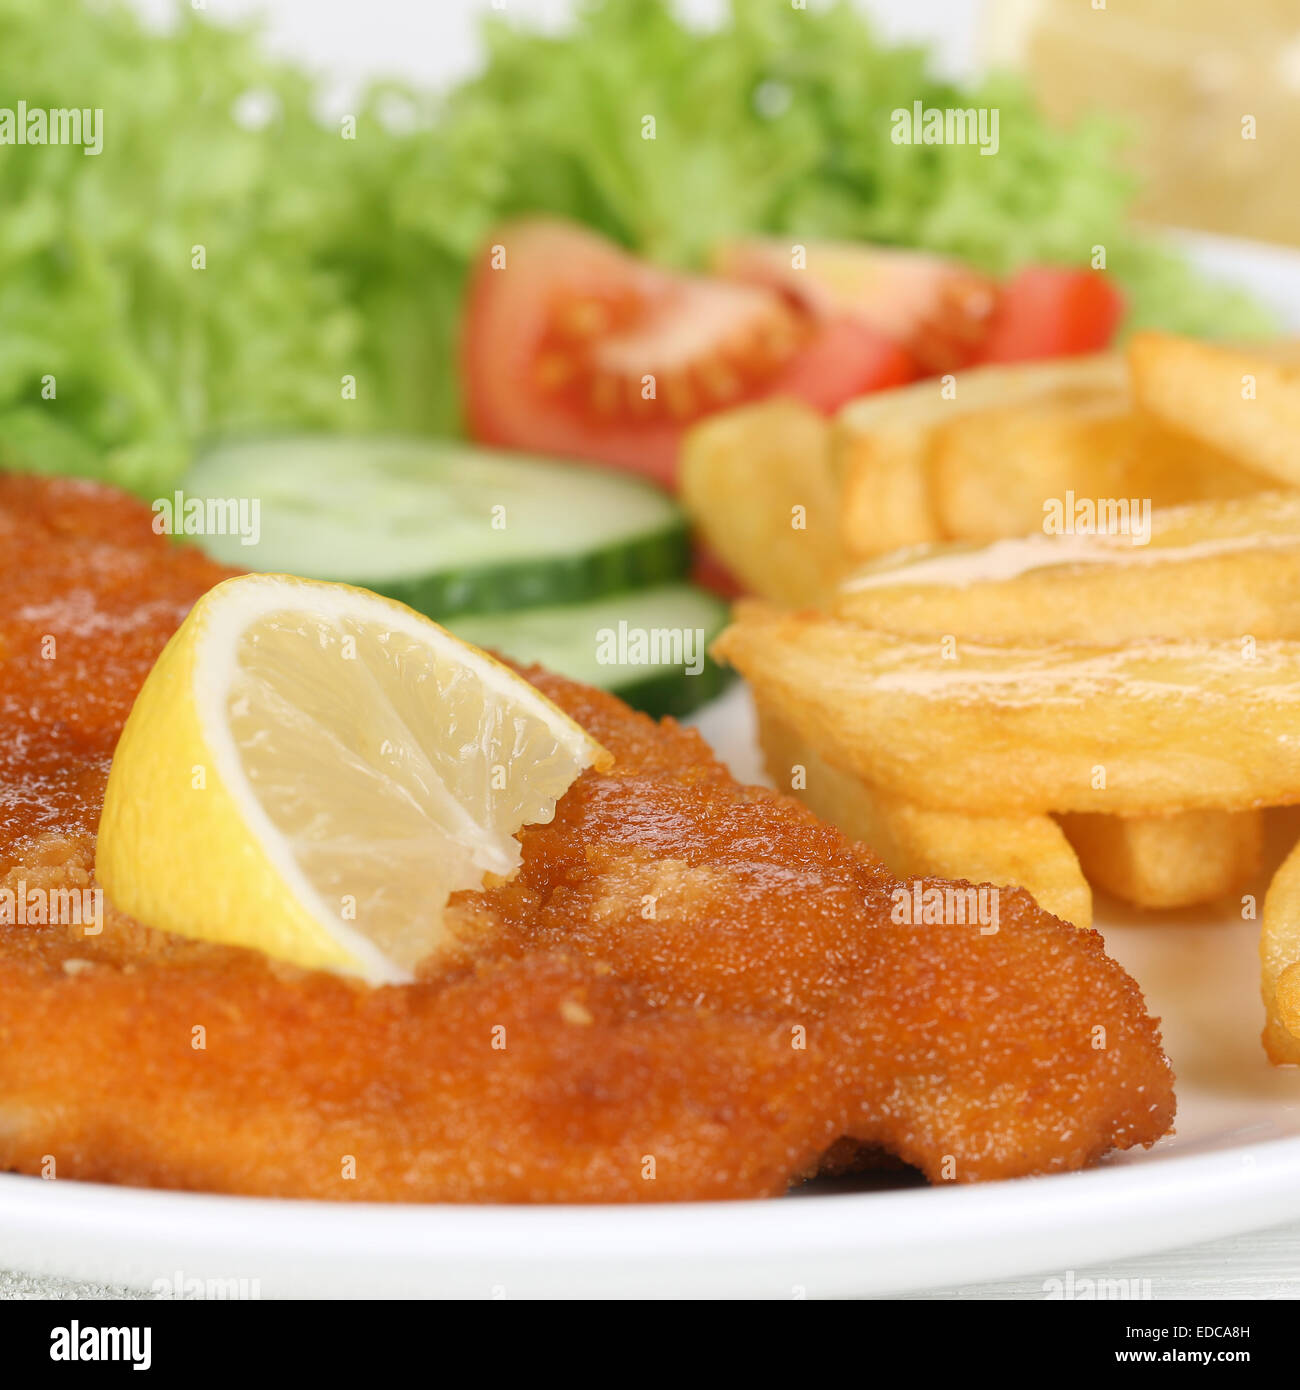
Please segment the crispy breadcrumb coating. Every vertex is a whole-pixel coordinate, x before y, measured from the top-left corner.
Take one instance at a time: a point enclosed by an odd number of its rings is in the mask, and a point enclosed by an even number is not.
[[[909,925],[890,920],[896,882],[870,853],[780,794],[737,785],[695,732],[635,714],[614,698],[533,669],[524,673],[614,753],[612,771],[583,773],[550,823],[522,831],[523,865],[511,882],[453,900],[458,952],[411,985],[377,988],[150,931],[108,908],[100,936],[67,926],[0,924],[0,1166],[34,1174],[53,1159],[59,1177],[226,1192],[390,1201],[589,1202],[740,1198],[780,1194],[831,1155],[837,1169],[861,1145],[895,1154],[934,1181],[976,1181],[1081,1168],[1112,1149],[1155,1142],[1173,1120],[1172,1075],[1136,984],[1105,954],[1100,936],[1061,924],[1020,892],[1003,891],[996,934],[972,925]],[[50,889],[92,886],[95,830],[114,741],[149,666],[194,599],[226,572],[150,531],[150,513],[124,496],[90,484],[0,477],[0,886]]]

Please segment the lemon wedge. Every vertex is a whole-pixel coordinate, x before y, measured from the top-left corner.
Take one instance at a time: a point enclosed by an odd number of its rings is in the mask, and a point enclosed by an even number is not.
[[[511,873],[520,860],[519,827],[551,820],[556,803],[585,767],[610,764],[609,755],[563,712],[506,667],[403,605],[358,588],[273,575],[251,575],[222,582],[199,600],[149,673],[130,714],[113,758],[99,830],[96,874],[114,905],[147,925],[198,939],[255,948],[284,961],[356,975],[372,983],[407,982],[418,962],[449,943],[443,912],[450,894]]]

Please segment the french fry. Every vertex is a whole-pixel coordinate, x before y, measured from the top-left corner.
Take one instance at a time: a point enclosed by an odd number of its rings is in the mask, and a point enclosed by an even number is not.
[[[1296,846],[1278,870],[1267,891],[1263,910],[1260,936],[1261,988],[1266,1018],[1263,1041],[1266,1052],[1274,1063],[1300,1063],[1300,845]]]
[[[783,790],[789,790],[820,816],[871,847],[899,877],[928,876],[1025,888],[1043,908],[1082,928],[1092,925],[1092,883],[1124,901],[1149,909],[1171,909],[1216,901],[1244,885],[1258,869],[1262,839],[1262,812],[1197,811],[1145,817],[1080,814],[1062,816],[1059,824],[1049,816],[996,817],[932,811],[881,792],[859,778],[831,766],[778,719],[759,710],[759,736],[770,777]],[[796,769],[804,775],[794,785]]]
[[[779,789],[790,791],[823,819],[870,846],[899,878],[932,877],[1025,888],[1044,909],[1079,927],[1092,926],[1092,895],[1075,853],[1058,825],[1049,816],[991,817],[928,810],[878,791],[867,783],[828,764],[786,724],[759,709],[759,736],[769,774]]]
[[[1263,836],[1263,819],[1261,811],[1193,810],[1161,816],[1128,817],[1092,814],[1062,815],[1060,824],[1090,883],[1125,901],[1146,909],[1169,909],[1213,902],[1241,889],[1259,869]]]
[[[1227,347],[1155,332],[1135,334],[1127,349],[1138,406],[1169,427],[1222,451],[1246,467],[1288,485],[1300,486],[1300,368],[1284,353],[1271,357],[1253,349]]]
[[[1154,641],[1113,646],[983,645],[894,636],[812,613],[786,614],[752,601],[739,607],[736,621],[715,641],[714,652],[744,673],[756,697],[832,763],[896,795],[932,809],[998,815],[1067,811],[1146,814],[1195,809],[1245,810],[1300,801],[1300,642],[1274,642]]]
[[[830,427],[822,415],[793,400],[776,399],[732,410],[709,419],[689,432],[682,446],[680,481],[682,501],[703,538],[730,570],[755,594],[790,603],[812,602],[829,590],[845,566],[839,540],[837,491],[829,470]]]
[[[849,559],[858,559],[901,547],[938,541],[942,536],[931,502],[928,471],[929,430],[904,421],[896,425],[884,423],[864,433],[840,418],[835,424],[831,450],[834,470],[840,482],[841,516],[840,520],[841,546]],[[881,399],[917,390],[913,387],[879,394]],[[924,387],[928,392],[937,390],[931,382]]]
[[[1141,499],[1157,507],[1207,498],[1244,496],[1269,485],[1257,474],[1247,471],[1219,452],[1175,434],[1131,409],[1126,395],[1064,407],[1060,404],[1000,408],[956,419],[937,432],[930,457],[930,487],[939,529],[950,538],[982,540],[1043,529],[1045,508],[1069,497]]]
[[[865,397],[847,406],[838,417],[832,451],[833,466],[841,491],[843,544],[850,558],[862,558],[903,546],[939,540],[944,534],[936,507],[931,461],[941,431],[968,417],[996,409],[1054,409],[1068,413],[1095,408],[1097,402],[1124,402],[1127,390],[1124,363],[1119,356],[1103,355],[1035,364],[974,368],[960,372],[948,386],[947,379],[931,380]]]
[[[1149,544],[1137,545],[1130,535],[1032,535],[973,547],[956,543],[881,558],[845,577],[831,607],[837,615],[889,632],[998,641],[1119,643],[1147,638],[1300,638],[1300,493],[1280,492],[1157,510],[1150,513]]]

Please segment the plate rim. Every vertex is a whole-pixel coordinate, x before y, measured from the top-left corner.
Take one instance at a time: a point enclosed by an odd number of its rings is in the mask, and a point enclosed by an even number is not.
[[[154,1247],[158,1270],[221,1271],[223,1259],[263,1270],[273,1296],[313,1290],[320,1296],[356,1296],[373,1283],[377,1272],[418,1289],[480,1288],[493,1269],[515,1286],[561,1285],[581,1294],[609,1287],[644,1296],[659,1288],[669,1266],[676,1291],[694,1297],[709,1292],[723,1270],[744,1284],[731,1295],[770,1293],[802,1268],[818,1296],[896,1293],[1068,1268],[1179,1247],[1300,1217],[1300,1134],[1053,1175],[978,1184],[725,1202],[544,1205],[389,1204],[225,1195],[0,1174],[0,1257],[25,1256],[18,1268],[32,1269],[34,1253],[46,1272],[148,1288],[141,1247]],[[304,1276],[302,1262],[326,1261],[332,1268]]]

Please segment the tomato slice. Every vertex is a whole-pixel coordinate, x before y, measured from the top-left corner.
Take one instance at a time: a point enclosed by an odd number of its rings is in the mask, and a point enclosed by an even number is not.
[[[976,358],[981,363],[1028,361],[1100,351],[1110,345],[1126,308],[1121,294],[1104,272],[1031,267],[1019,273],[1003,288],[986,339]]]
[[[770,393],[795,397],[827,415],[857,396],[914,381],[920,373],[915,359],[895,342],[852,318],[838,317],[821,324],[811,342],[775,380]]]
[[[985,337],[998,294],[997,283],[988,276],[938,255],[860,244],[816,241],[796,244],[771,238],[751,238],[719,244],[712,257],[713,269],[727,278],[776,288],[824,318],[848,318],[883,340],[895,342],[915,363],[921,375],[942,373],[969,363]]]
[[[910,378],[915,373],[906,354],[857,323],[830,321],[768,286],[673,274],[649,265],[586,229],[548,219],[527,219],[499,229],[473,272],[463,330],[462,373],[467,419],[473,436],[486,443],[542,453],[592,459],[632,469],[671,485],[682,433],[691,423],[714,411],[777,391],[798,396],[820,410],[833,410],[855,394]]]

